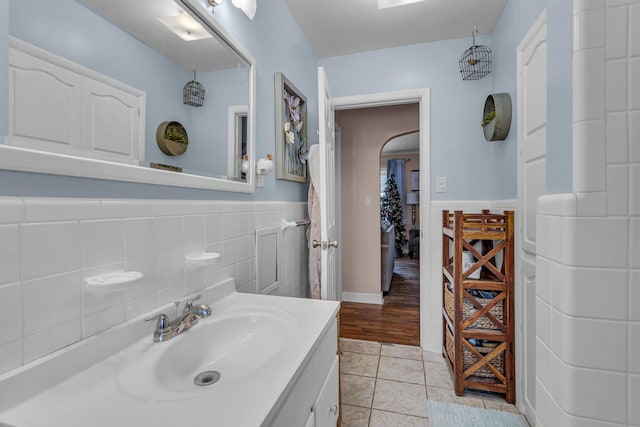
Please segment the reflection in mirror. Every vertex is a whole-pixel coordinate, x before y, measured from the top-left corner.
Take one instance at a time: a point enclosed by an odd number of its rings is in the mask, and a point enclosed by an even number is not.
[[[247,137],[248,109],[246,105],[230,106],[228,110],[228,145],[227,149],[228,155],[228,164],[227,168],[229,177],[238,177],[242,180],[246,178],[249,167],[247,145]]]
[[[183,173],[231,181],[239,191],[247,191],[234,184],[252,182],[252,144],[253,62],[239,45],[230,44],[228,35],[211,25],[205,0],[62,0],[56,7],[67,22],[56,22],[64,30],[43,36],[45,30],[29,24],[34,15],[42,15],[33,22],[44,22],[48,9],[46,0],[11,1],[10,12],[11,47],[10,52],[10,125],[7,143],[15,147],[139,166],[147,168],[153,163],[181,169]],[[155,132],[165,122],[178,122],[184,129],[184,134]],[[183,99],[183,89],[196,96],[196,86],[204,89],[202,105]],[[165,143],[182,145],[186,150],[173,151],[159,148]],[[229,126],[232,115],[235,125]]]

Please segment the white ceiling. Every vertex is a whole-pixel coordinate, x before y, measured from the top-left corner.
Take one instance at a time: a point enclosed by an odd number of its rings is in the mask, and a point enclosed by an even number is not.
[[[476,25],[481,34],[490,34],[507,0],[427,0],[401,6],[378,10],[378,0],[284,0],[320,58],[391,47],[463,37],[469,37],[471,45],[471,33]],[[136,37],[165,55],[189,71],[194,67],[200,72],[237,66],[237,59],[212,38],[185,42],[164,27],[156,18],[176,15],[180,7],[172,0],[77,0],[108,20],[118,25]],[[219,54],[212,55],[210,50],[215,49]]]
[[[482,34],[490,34],[507,0],[427,0],[402,6],[378,10],[377,0],[284,0],[313,47],[317,55],[321,58],[377,49],[456,38],[467,37],[471,40],[471,34],[475,25]]]
[[[239,57],[234,54],[223,44],[213,37],[209,37],[191,41],[185,41],[179,37],[158,21],[158,18],[168,18],[187,13],[173,0],[76,0],[112,23],[118,26],[187,70],[195,69],[199,72],[203,72],[236,67],[240,62]]]

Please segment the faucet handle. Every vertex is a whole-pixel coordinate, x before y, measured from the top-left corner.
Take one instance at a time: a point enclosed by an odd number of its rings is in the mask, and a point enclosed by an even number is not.
[[[189,300],[187,300],[183,309],[183,313],[185,313],[190,310],[193,306],[194,302],[200,299],[201,299],[202,295],[200,294]]]
[[[150,322],[156,320],[157,320],[157,324],[158,326],[162,325],[162,327],[169,324],[169,318],[163,313],[159,314],[145,319],[145,322]]]
[[[172,329],[168,316],[163,313],[145,319],[145,322],[148,322],[156,320],[156,327],[154,331],[153,338],[154,341],[159,342],[165,340],[167,335],[171,335]]]
[[[206,318],[212,314],[212,309],[208,305],[204,304],[199,305],[194,307],[194,301],[201,299],[202,295],[198,295],[192,299],[187,301],[184,308],[183,313],[192,312],[196,314],[201,318]]]

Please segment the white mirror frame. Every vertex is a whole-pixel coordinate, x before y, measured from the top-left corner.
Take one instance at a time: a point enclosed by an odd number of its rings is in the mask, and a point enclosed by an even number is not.
[[[138,166],[35,150],[12,146],[7,144],[0,144],[0,169],[18,171],[130,182],[245,193],[255,193],[255,61],[248,51],[229,35],[197,0],[177,0],[186,10],[224,41],[241,57],[249,64],[249,74],[248,139],[249,169],[247,173],[247,182],[241,182],[167,171]]]

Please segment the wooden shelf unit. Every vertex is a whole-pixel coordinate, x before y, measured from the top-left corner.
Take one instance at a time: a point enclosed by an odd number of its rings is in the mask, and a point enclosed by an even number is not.
[[[443,355],[450,363],[454,378],[455,395],[462,395],[465,389],[483,390],[504,394],[506,402],[515,403],[514,333],[515,329],[514,304],[514,211],[506,211],[502,214],[491,214],[488,209],[479,214],[471,214],[460,211],[451,212],[444,210],[442,218],[443,243],[442,248],[443,312]],[[468,252],[466,262],[463,252]],[[483,246],[481,250],[476,249],[479,245]]]

